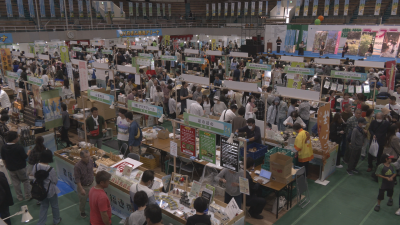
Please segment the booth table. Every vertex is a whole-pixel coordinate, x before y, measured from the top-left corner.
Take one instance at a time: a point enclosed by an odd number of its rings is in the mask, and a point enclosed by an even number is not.
[[[123,188],[115,183],[110,181],[109,187],[105,190],[110,199],[112,209],[112,213],[123,219],[124,219],[130,215],[132,207],[131,206],[130,199],[129,190]],[[67,183],[72,188],[76,191],[77,187],[75,183],[74,176],[74,168],[75,162],[61,155],[65,150],[60,150],[55,152],[55,162],[57,166],[57,172],[59,179]],[[164,224],[186,224],[186,220],[173,214],[175,210],[171,210],[169,208],[165,209],[162,209],[163,216],[163,220]],[[226,224],[229,225],[241,225],[245,223],[244,220],[245,215],[243,211]],[[220,201],[215,200],[216,204],[217,204],[224,208],[226,207],[226,204]],[[148,170],[140,165],[137,169],[143,171]],[[155,174],[155,178],[156,177],[160,179],[163,177],[159,174]],[[175,198],[175,200],[180,201]]]
[[[322,153],[314,151],[314,159],[309,162],[320,166],[320,170],[319,179],[318,181],[325,181],[328,176],[335,172],[336,167],[336,163],[338,151],[338,146],[337,144],[333,146],[328,150],[329,155],[322,155]]]

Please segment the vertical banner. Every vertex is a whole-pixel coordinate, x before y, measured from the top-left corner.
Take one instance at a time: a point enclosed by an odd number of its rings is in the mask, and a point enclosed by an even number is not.
[[[87,12],[87,14],[89,18],[92,17],[91,9],[90,0],[86,0]]]
[[[206,4],[206,15],[208,18],[209,14],[209,4]]]
[[[268,15],[268,1],[266,1],[266,10],[265,15]]]
[[[221,3],[218,3],[218,17],[221,16]]]
[[[199,131],[199,159],[202,160],[215,164],[216,162],[216,135],[211,133],[200,130]]]
[[[101,17],[99,6],[99,1],[96,1],[96,5],[95,3],[96,7],[96,10],[95,8],[96,13],[96,17],[99,18]]]
[[[136,2],[136,14],[135,15],[136,17],[139,16],[139,3]]]
[[[123,11],[124,13],[123,8],[123,2],[119,2],[120,10],[120,14],[122,18],[123,16]]]
[[[60,46],[60,57],[63,64],[64,62],[64,64],[69,62],[70,61],[69,59],[69,55],[68,46]]]
[[[359,11],[358,10],[358,15],[363,15],[364,11],[365,4],[365,0],[360,0]]]
[[[382,0],[376,0],[375,10],[374,15],[379,15],[380,13],[381,6]]]
[[[313,7],[312,16],[317,16],[318,6],[318,0],[313,0]]]
[[[146,16],[146,3],[142,3],[143,16]]]
[[[149,3],[149,17],[153,16],[152,13],[152,3]]]
[[[61,101],[59,95],[59,91],[57,90],[48,90],[50,91],[43,92],[41,93],[43,112],[45,120],[45,125],[46,129],[53,129],[51,128],[62,126],[63,122],[62,120],[61,109]]]
[[[110,11],[111,9],[111,18],[114,18],[115,13],[114,12],[114,3],[112,2],[110,2],[110,7],[111,5],[110,9],[111,7]]]
[[[339,0],[334,0],[334,16],[338,16],[339,6]]]
[[[349,0],[345,0],[344,9],[344,16],[347,16],[348,14],[349,4]]]
[[[187,155],[196,157],[196,148],[195,150],[196,144],[196,129],[194,128],[182,125],[180,125],[181,139],[181,151],[182,153]]]
[[[221,136],[220,141],[221,146],[220,161],[220,166],[226,168],[227,168],[233,171],[238,172],[240,167],[239,162],[239,141],[234,140],[233,143],[228,142],[228,138],[223,136]]]
[[[385,63],[386,73],[386,82],[388,89],[393,91],[394,89],[395,78],[396,68],[396,61],[394,60],[392,61],[388,61]]]
[[[212,15],[213,17],[216,16],[215,3],[212,3]]]
[[[259,5],[258,14],[260,17],[262,14],[263,2],[261,1],[259,1]]]
[[[391,15],[397,15],[398,4],[398,0],[393,0],[392,4]]]
[[[86,91],[88,88],[88,72],[87,65],[86,61],[79,60],[78,63],[79,72],[80,84],[81,91]]]
[[[44,0],[39,0],[40,8],[40,13],[42,18],[47,16],[46,15],[45,13],[46,13]]]
[[[225,3],[224,11],[224,15],[225,17],[228,16],[228,3]]]
[[[56,17],[55,11],[55,7],[54,0],[49,0],[50,6],[50,13],[52,18]]]
[[[235,3],[231,3],[231,16],[234,16],[235,15],[235,11],[234,6],[235,8]]]
[[[29,10],[30,18],[35,18],[35,11],[34,7],[33,0],[28,0]],[[63,17],[63,13],[62,12],[61,17]],[[63,0],[59,0],[61,1]]]
[[[69,5],[70,17],[74,17],[73,1],[74,0],[69,0]]]
[[[18,13],[20,18],[24,18],[24,11],[23,4],[22,0],[17,0],[18,9]]]
[[[237,11],[237,16],[241,16],[241,2],[238,2]]]
[[[83,1],[82,0],[78,0],[78,12],[79,10],[78,14],[79,12],[79,17],[82,18],[84,17],[83,10]]]
[[[251,2],[251,15],[254,16],[255,14],[255,2],[253,2],[255,1]]]
[[[216,39],[212,39],[211,43],[212,45],[212,50],[216,50]]]
[[[320,138],[319,138],[322,150],[326,152],[329,150],[329,145],[328,145],[330,130],[330,126],[329,128],[330,122],[330,104],[326,104],[318,109],[318,117],[317,121],[318,127],[318,133]]]
[[[133,2],[129,2],[129,16],[133,16]]]
[[[11,0],[6,0],[7,17],[13,17],[13,13],[12,8]]]
[[[244,7],[244,16],[247,16],[248,14],[248,2],[243,3],[245,4]]]
[[[305,0],[304,4],[303,15],[304,16],[308,16],[309,2],[309,0]]]
[[[5,74],[5,71],[12,71],[12,58],[11,53],[9,48],[1,48],[0,50],[0,54],[2,61],[2,65],[3,71]]]
[[[300,8],[301,0],[296,0],[296,3],[295,16],[299,16]]]
[[[279,16],[281,15],[281,1],[277,1],[276,9],[277,7],[276,15]]]
[[[165,17],[165,3],[162,3],[163,17]]]
[[[161,17],[161,12],[160,3],[157,3],[156,7],[157,5],[157,16],[160,17]]]
[[[168,4],[168,9],[169,17],[171,17],[171,4]]]
[[[329,14],[329,8],[330,0],[325,0],[324,11],[324,16],[328,16]]]

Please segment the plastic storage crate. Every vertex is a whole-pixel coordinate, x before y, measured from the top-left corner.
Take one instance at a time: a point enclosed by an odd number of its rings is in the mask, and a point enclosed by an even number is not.
[[[247,150],[248,152],[249,148],[253,148],[256,147],[257,149],[257,151],[255,152],[249,152],[247,153],[247,157],[251,157],[255,160],[259,158],[264,156],[264,154],[268,151],[268,147],[257,143],[252,143],[247,145]],[[240,154],[243,158],[244,154],[244,148],[240,148]]]

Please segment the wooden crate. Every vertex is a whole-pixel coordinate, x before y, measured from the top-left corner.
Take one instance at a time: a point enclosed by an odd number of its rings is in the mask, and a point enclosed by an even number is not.
[[[154,156],[154,159],[149,159],[142,156],[140,158],[140,162],[144,163],[143,164],[142,166],[149,169],[154,169],[160,166],[160,155],[155,154],[151,154]]]

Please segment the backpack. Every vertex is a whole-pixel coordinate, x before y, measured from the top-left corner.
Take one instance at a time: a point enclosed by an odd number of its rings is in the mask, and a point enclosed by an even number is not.
[[[47,198],[47,196],[51,182],[49,184],[46,191],[46,189],[44,186],[44,181],[47,177],[48,178],[50,171],[54,168],[52,167],[51,167],[47,170],[37,170],[37,163],[36,166],[36,172],[34,176],[35,178],[35,180],[30,182],[32,187],[31,190],[31,194],[32,198],[38,200],[38,201],[42,201]]]

